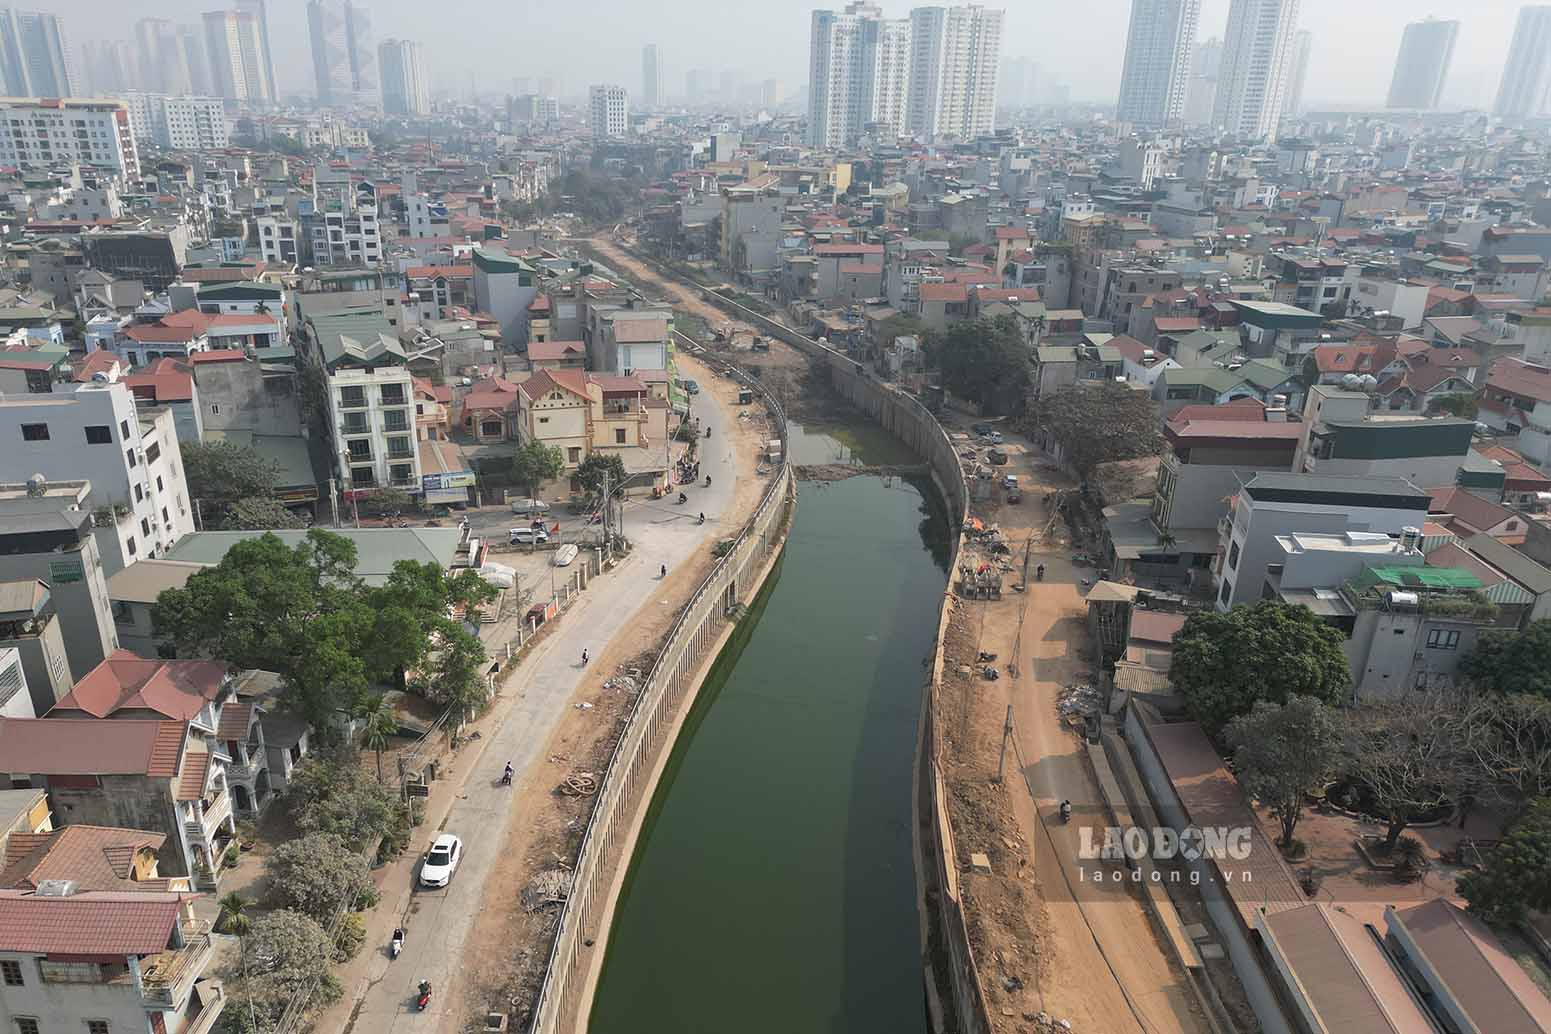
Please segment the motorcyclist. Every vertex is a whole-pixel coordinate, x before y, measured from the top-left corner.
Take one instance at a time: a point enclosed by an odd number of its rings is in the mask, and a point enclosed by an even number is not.
[[[702,511],[698,516],[697,524],[703,525],[706,520],[705,514]]]
[[[1042,580],[1045,572],[1045,567],[1042,563],[1036,566],[1036,580]]]
[[[1060,803],[1059,810],[1062,823],[1069,821],[1072,810],[1071,802],[1067,799],[1065,799]]]
[[[513,767],[511,762],[507,761],[505,765],[503,776],[503,782],[507,784],[511,783],[513,776]]]
[[[705,483],[706,487],[710,487],[712,482],[711,476],[707,475],[705,479]]]

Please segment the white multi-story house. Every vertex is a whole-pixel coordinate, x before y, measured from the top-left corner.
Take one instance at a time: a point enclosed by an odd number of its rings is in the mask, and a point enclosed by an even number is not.
[[[31,167],[75,164],[110,170],[126,178],[139,178],[139,159],[126,101],[92,99],[8,98],[0,101],[0,165]]]
[[[593,85],[589,91],[589,127],[594,138],[614,138],[629,135],[629,102],[626,88],[616,85]]]
[[[405,352],[396,339],[379,333],[373,341],[360,341],[346,334],[327,340],[322,357],[328,377],[330,414],[336,468],[346,491],[370,491],[386,487],[419,492],[422,472],[415,424],[413,379],[405,361]]]
[[[315,181],[314,197],[302,201],[298,211],[307,230],[312,264],[322,266],[376,266],[382,261],[382,245],[376,188],[371,182],[350,183],[348,175],[343,183],[336,180]]]
[[[435,201],[423,194],[415,194],[403,199],[404,204],[409,237],[419,239],[448,236],[449,232],[449,213],[446,205],[439,201]]]
[[[48,395],[12,396],[0,400],[0,481],[21,483],[37,473],[52,481],[89,479],[92,489],[84,505],[94,511],[95,534],[106,577],[139,559],[159,556],[194,529],[193,503],[189,498],[173,414],[166,408],[138,409],[129,388],[123,382],[93,382]]]
[[[298,261],[298,224],[296,220],[279,216],[261,216],[255,220],[258,236],[260,257],[267,264],[295,265]]]

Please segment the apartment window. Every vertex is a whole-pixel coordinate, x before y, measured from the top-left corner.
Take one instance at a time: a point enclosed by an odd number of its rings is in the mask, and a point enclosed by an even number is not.
[[[572,447],[568,449],[568,462],[574,464],[579,464],[582,458],[581,453],[582,450],[578,447]]]
[[[84,429],[86,442],[90,444],[112,444],[111,428],[109,425],[87,425]]]
[[[25,986],[20,962],[16,960],[0,960],[0,974],[6,986]],[[25,1021],[33,1022],[35,1027],[35,1021]]]
[[[211,403],[210,410],[213,415],[220,413],[220,409],[219,404]]]
[[[615,428],[615,444],[622,445],[626,444],[626,430],[622,428]]]
[[[1235,570],[1240,553],[1240,549],[1238,543],[1234,542],[1231,546],[1228,559],[1228,565],[1230,570]]]
[[[168,508],[163,507],[161,511],[164,522],[170,525],[171,522]]]
[[[406,410],[389,410],[384,413],[384,430],[391,432],[400,432],[408,430],[408,422]]]
[[[108,1021],[102,1020],[87,1020],[86,1025],[88,1034],[109,1034],[109,1025]]]
[[[142,532],[146,537],[150,537],[151,533],[150,523],[147,518],[142,518],[140,522],[142,528]]]
[[[345,386],[340,388],[340,408],[362,408],[367,406],[363,386]]]
[[[393,437],[387,439],[388,455],[392,458],[408,458],[411,454],[410,442],[408,437]]]
[[[549,423],[549,417],[538,417],[538,424],[545,424]]]
[[[153,463],[159,458],[161,450],[159,442],[153,442],[146,448],[146,463]]]
[[[393,385],[384,385],[381,389],[381,405],[386,406],[401,406],[406,405],[406,398],[403,386],[395,384]]]
[[[121,434],[124,439],[128,439],[130,434],[128,420],[121,420]]]
[[[159,474],[156,479],[157,492],[159,493],[165,490],[163,479]]]
[[[25,1017],[17,1017],[16,1020],[18,1030],[18,1034],[39,1034],[39,1023],[35,1018]]]
[[[1224,580],[1219,596],[1219,602],[1226,604],[1231,596],[1231,584]]]
[[[134,486],[135,500],[138,502],[142,501],[144,497],[144,493],[143,486],[137,482]]]
[[[355,460],[369,460],[371,456],[370,442],[366,440],[353,440],[347,443],[347,449],[350,459]]]
[[[1433,629],[1428,632],[1427,645],[1429,649],[1457,650],[1461,633],[1457,630]]]
[[[46,441],[50,440],[48,425],[44,423],[21,424],[21,432],[24,441]]]
[[[127,449],[126,450],[126,459],[128,467],[133,468],[137,466],[137,458],[135,453],[135,449],[132,447]]]

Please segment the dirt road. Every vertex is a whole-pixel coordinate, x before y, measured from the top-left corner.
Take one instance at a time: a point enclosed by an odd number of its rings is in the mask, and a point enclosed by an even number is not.
[[[1000,601],[960,601],[948,642],[949,671],[984,651],[996,653],[1003,677],[988,683],[976,673],[945,685],[946,729],[956,764],[949,769],[955,797],[955,824],[964,826],[963,839],[992,848],[993,874],[968,876],[972,934],[995,1021],[1039,1010],[1071,1021],[1077,1031],[1195,1034],[1210,1029],[1199,1014],[1183,972],[1171,967],[1142,904],[1127,883],[1093,882],[1096,874],[1120,871],[1114,864],[1079,859],[1079,828],[1108,824],[1081,738],[1060,723],[1056,700],[1063,686],[1094,680],[1079,580],[1094,573],[1069,563],[1073,547],[1059,521],[1048,538],[1041,534],[1050,522],[1043,496],[1052,488],[1069,487],[1060,474],[1019,447],[1010,434],[1011,471],[1026,486],[1023,504],[1003,505],[999,496],[971,507],[974,514],[999,525],[1013,546],[1010,586],[1022,564],[1025,543],[1032,539],[1027,593],[1007,592]],[[1009,704],[1014,730],[1004,785],[993,784]],[[1069,826],[1059,823],[1058,805],[1070,799],[1075,815]],[[1044,563],[1044,581],[1034,581],[1034,567]]]

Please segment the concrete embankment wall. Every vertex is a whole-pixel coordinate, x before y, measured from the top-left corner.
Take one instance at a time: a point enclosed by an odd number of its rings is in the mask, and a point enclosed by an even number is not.
[[[949,593],[944,590],[927,699],[923,711],[917,784],[917,873],[923,888],[923,940],[928,946],[923,959],[929,992],[937,1005],[934,983],[943,976],[949,992],[947,1028],[967,1034],[989,1034],[991,1027],[988,1006],[981,989],[961,895],[938,725],[939,701],[944,662],[942,644],[950,621]],[[845,354],[713,292],[704,291],[707,301],[827,365],[836,391],[926,460],[946,509],[951,527],[950,572],[956,565],[967,508],[967,494],[960,461],[946,433],[934,416],[914,397],[875,377],[868,369]],[[933,1009],[934,1022],[942,1021],[937,1008]],[[947,974],[936,973],[937,965],[945,966]]]
[[[764,571],[784,539],[794,480],[785,460],[773,473],[756,512],[745,525],[730,552],[720,559],[678,618],[640,692],[603,779],[588,823],[530,1028],[534,1034],[555,1034],[583,1029],[589,1001],[589,975],[605,948],[620,866],[628,865],[634,827],[654,790],[662,758],[673,746],[680,709],[689,707],[698,688],[698,673],[728,624],[733,606],[751,602]],[[786,451],[786,422],[778,402],[753,381],[712,356],[711,361],[763,396]]]

